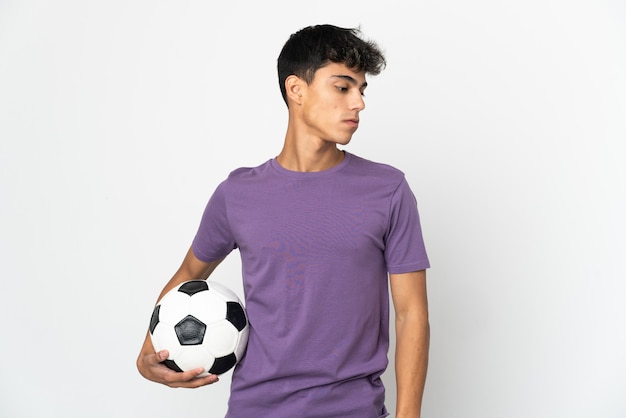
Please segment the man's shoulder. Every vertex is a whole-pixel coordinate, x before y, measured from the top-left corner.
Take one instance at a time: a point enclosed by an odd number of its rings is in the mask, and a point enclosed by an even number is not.
[[[403,171],[392,165],[386,163],[375,161],[352,154],[350,154],[350,164],[353,170],[360,172],[363,175],[370,177],[383,178],[395,181],[402,179],[405,175]]]
[[[227,182],[232,182],[245,181],[249,179],[254,178],[261,176],[265,173],[270,164],[269,160],[257,166],[252,166],[240,167],[235,169],[230,172],[226,179]]]

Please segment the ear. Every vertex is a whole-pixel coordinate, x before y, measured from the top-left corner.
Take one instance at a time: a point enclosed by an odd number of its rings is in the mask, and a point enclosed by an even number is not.
[[[303,94],[306,89],[306,82],[302,79],[295,75],[291,75],[286,78],[285,82],[286,94],[289,100],[297,104],[301,104]]]

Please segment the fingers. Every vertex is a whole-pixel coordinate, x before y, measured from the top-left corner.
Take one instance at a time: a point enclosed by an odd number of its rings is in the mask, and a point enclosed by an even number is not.
[[[198,368],[182,372],[177,372],[170,369],[161,363],[169,356],[168,350],[163,350],[157,353],[144,355],[138,362],[138,367],[141,374],[146,378],[155,382],[163,384],[173,388],[195,388],[215,383],[219,380],[218,376],[210,374],[206,376],[199,376],[204,372],[204,368]]]
[[[180,373],[169,370],[168,371],[166,378],[168,382],[167,385],[174,388],[195,388],[215,383],[219,380],[218,376],[210,374],[206,376],[198,376],[205,371],[201,368]]]
[[[167,359],[169,355],[169,352],[166,350],[162,350],[157,353],[155,353],[156,361],[160,363],[161,362]]]
[[[196,388],[217,382],[219,379],[217,375],[210,374],[206,376],[199,376],[206,371],[202,368],[198,368],[182,372],[173,371],[162,364],[159,364],[160,382],[170,387],[181,388]]]

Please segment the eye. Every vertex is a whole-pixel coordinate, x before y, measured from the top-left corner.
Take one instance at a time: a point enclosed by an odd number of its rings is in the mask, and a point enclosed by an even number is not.
[[[335,86],[338,91],[342,93],[344,93],[348,91],[349,89],[348,87],[342,86]]]

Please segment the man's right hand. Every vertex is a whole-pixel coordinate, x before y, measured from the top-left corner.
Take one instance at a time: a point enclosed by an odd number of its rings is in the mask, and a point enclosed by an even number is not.
[[[177,372],[170,369],[162,363],[169,355],[167,350],[163,350],[157,353],[143,350],[137,360],[137,367],[141,375],[147,379],[174,388],[195,388],[215,383],[219,380],[217,375],[210,374],[206,376],[200,377],[198,376],[204,372],[204,369],[199,368],[183,372]]]

